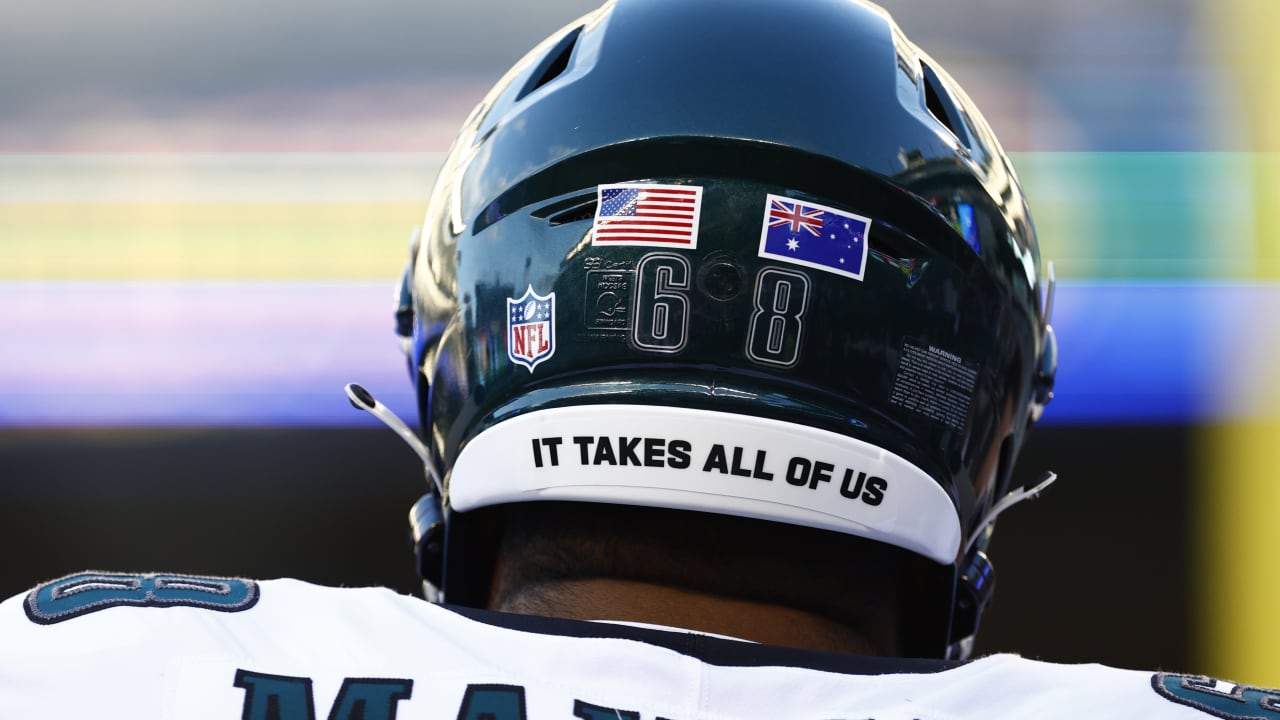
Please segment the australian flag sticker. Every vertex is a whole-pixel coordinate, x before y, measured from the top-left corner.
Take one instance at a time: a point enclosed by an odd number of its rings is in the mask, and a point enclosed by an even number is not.
[[[868,252],[868,236],[872,220],[868,218],[814,203],[768,194],[766,201],[758,256],[792,264],[813,268],[861,280],[864,274]]]
[[[507,298],[507,355],[512,362],[526,366],[531,373],[539,363],[551,357],[555,351],[555,291],[545,296],[536,294],[531,285],[519,299]]]

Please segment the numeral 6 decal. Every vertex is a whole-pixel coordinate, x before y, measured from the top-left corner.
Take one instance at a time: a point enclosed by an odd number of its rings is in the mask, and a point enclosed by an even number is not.
[[[802,319],[807,307],[810,280],[803,273],[775,268],[765,268],[758,272],[754,296],[756,312],[752,315],[745,353],[752,359],[760,363],[786,367],[794,365],[799,359],[800,340],[803,328]]]
[[[688,340],[689,306],[688,290],[690,290],[692,273],[689,261],[682,256],[666,253],[653,253],[643,257],[637,264],[634,307],[635,313],[631,334],[632,343],[638,348],[663,353],[676,353],[684,348]]]

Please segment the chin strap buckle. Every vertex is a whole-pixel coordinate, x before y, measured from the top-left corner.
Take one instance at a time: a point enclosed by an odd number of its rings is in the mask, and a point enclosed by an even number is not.
[[[424,598],[431,602],[441,602],[444,543],[444,517],[439,496],[431,491],[419,498],[410,510],[409,517],[412,541],[419,574],[423,581]]]
[[[991,602],[995,584],[994,567],[983,550],[972,550],[959,572],[951,624],[951,637],[947,650],[947,659],[965,659],[970,655],[981,616]]]
[[[974,639],[982,614],[990,603],[994,588],[994,569],[990,560],[983,550],[990,538],[994,520],[1000,513],[1025,500],[1036,497],[1057,480],[1057,473],[1046,472],[1034,486],[1020,488],[1010,492],[993,506],[975,529],[965,547],[964,559],[958,571],[951,625],[950,639],[947,650],[947,659],[965,659],[971,653]]]

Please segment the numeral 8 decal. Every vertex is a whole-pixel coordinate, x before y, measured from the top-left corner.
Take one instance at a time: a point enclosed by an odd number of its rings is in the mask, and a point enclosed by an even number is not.
[[[803,324],[802,319],[807,307],[809,292],[809,278],[802,273],[774,268],[766,268],[758,272],[754,296],[755,311],[751,318],[745,353],[752,359],[761,363],[786,367],[794,365],[798,360]]]
[[[689,261],[678,255],[663,253],[655,253],[644,256],[637,265],[634,307],[637,311],[632,326],[631,339],[636,348],[665,353],[677,353],[685,347],[688,337],[689,305],[688,292],[691,287],[692,272]]]

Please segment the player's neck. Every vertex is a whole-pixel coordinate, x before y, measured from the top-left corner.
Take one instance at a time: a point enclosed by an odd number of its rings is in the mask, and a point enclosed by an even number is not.
[[[544,615],[571,619],[621,621],[675,627],[769,644],[843,653],[879,655],[892,654],[893,648],[883,646],[889,639],[883,639],[880,647],[849,627],[819,615],[783,606],[740,600],[635,581],[601,578],[555,581],[538,585],[533,593],[515,593],[493,609],[510,612]]]

